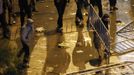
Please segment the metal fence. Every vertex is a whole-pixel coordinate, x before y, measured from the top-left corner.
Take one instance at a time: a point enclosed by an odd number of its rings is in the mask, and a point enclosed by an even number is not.
[[[134,39],[134,21],[131,22],[122,28],[118,31],[117,30],[117,35],[118,35],[127,39]]]
[[[134,75],[134,62],[122,62],[124,63],[111,64],[107,65],[92,69],[81,71],[68,74],[66,75]]]

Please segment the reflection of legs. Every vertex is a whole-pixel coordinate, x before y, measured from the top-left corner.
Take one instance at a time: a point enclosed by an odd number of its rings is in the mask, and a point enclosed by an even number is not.
[[[30,6],[28,4],[27,0],[19,0],[20,13],[21,26],[25,25],[24,24],[25,19],[24,21],[25,17],[26,14],[28,18],[31,18],[32,14],[31,13]]]
[[[24,51],[23,47],[17,54],[17,57],[21,57]]]

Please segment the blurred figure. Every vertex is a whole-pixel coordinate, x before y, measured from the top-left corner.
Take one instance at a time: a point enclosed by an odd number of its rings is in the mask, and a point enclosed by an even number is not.
[[[112,12],[114,10],[118,10],[118,8],[116,6],[117,0],[109,0],[110,6],[110,11]]]
[[[63,16],[65,9],[66,6],[69,1],[70,0],[54,0],[54,3],[56,7],[58,14],[57,27],[57,32],[61,33],[63,29],[62,30],[63,24]]]
[[[90,0],[90,2],[94,7],[96,5],[98,7],[99,13],[99,17],[102,17],[103,15],[102,5],[102,1],[100,0]]]
[[[88,4],[88,1],[86,0],[75,0],[77,5],[76,18],[76,25],[83,26],[83,18],[82,9],[83,7],[87,8]]]
[[[34,29],[33,28],[33,20],[32,19],[28,19],[27,22],[28,23],[24,26],[23,26],[21,30],[21,34],[19,35],[21,35],[22,49],[18,52],[17,56],[20,57],[21,57],[24,52],[24,56],[22,66],[24,68],[29,67],[29,63],[30,53],[30,43],[31,41],[30,40],[34,41],[33,40],[32,38],[34,37],[33,34]]]
[[[9,38],[10,36],[10,32],[6,21],[5,12],[5,5],[4,1],[6,0],[0,0],[0,20],[1,26],[3,30],[3,37],[5,38]]]
[[[23,26],[25,22],[25,17],[27,14],[27,18],[32,18],[32,14],[30,6],[30,1],[28,0],[19,0],[19,2],[20,14],[21,26]]]
[[[102,19],[102,23],[101,20],[97,19],[94,24],[95,31],[93,33],[94,37],[93,38],[93,42],[96,49],[98,53],[99,57],[99,58],[101,61],[103,57],[102,57],[100,53],[102,50],[101,51],[101,46],[104,46],[105,47],[104,54],[104,58],[108,58],[110,55],[110,38],[108,37],[110,37],[108,33],[109,25],[109,19],[110,21],[109,16],[108,14],[104,14],[101,19]]]

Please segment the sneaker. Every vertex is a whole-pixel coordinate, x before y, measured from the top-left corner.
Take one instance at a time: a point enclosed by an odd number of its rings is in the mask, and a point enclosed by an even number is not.
[[[12,21],[13,24],[17,24],[16,23],[15,19],[14,21]]]

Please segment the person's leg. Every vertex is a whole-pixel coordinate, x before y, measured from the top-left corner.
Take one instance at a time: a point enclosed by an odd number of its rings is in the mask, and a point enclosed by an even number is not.
[[[21,43],[22,42],[24,54],[23,63],[24,65],[29,63],[30,52],[29,47],[22,39]]]
[[[76,2],[77,6],[76,17],[76,18],[80,18],[78,19],[83,20],[82,11],[81,12],[82,8],[82,1],[78,0],[78,2]]]
[[[12,10],[9,6],[8,8],[8,24],[11,25],[12,23],[11,22],[12,14]]]
[[[116,6],[117,0],[113,0],[113,8],[114,10],[118,10],[118,8]]]
[[[0,20],[3,31],[3,37],[5,38],[9,38],[10,36],[10,32],[6,21],[4,13],[0,15]]]
[[[66,2],[61,3],[63,2],[57,2],[56,0],[54,1],[58,14],[57,27],[57,32],[62,32],[63,21],[63,17],[66,5]]]
[[[95,6],[96,4],[95,0],[90,0],[90,4],[92,4],[92,6]]]
[[[101,0],[97,0],[97,4],[99,11],[99,17],[102,17],[103,13],[102,6],[102,1]]]
[[[20,11],[20,15],[21,27],[24,25],[25,11],[24,10],[24,2],[21,0],[19,0],[19,5]]]
[[[33,12],[37,12],[36,7],[36,1],[35,0],[31,0],[31,9]]]
[[[77,23],[75,24],[83,27],[83,20],[82,9],[84,2],[80,0],[78,0],[76,3],[77,5],[76,18],[75,22]]]
[[[59,12],[60,14],[60,3],[59,3],[55,0],[54,0],[54,4],[57,10],[58,14],[57,27],[57,29],[60,28],[60,19],[59,14],[60,16]]]
[[[66,3],[64,3],[64,5],[63,3],[61,7],[60,5],[58,12],[59,16],[58,21],[59,28],[62,28],[63,24],[63,17],[66,5]]]
[[[25,12],[27,16],[27,18],[32,18],[32,13],[31,8],[30,4],[29,6],[27,1],[25,1],[24,8]]]

